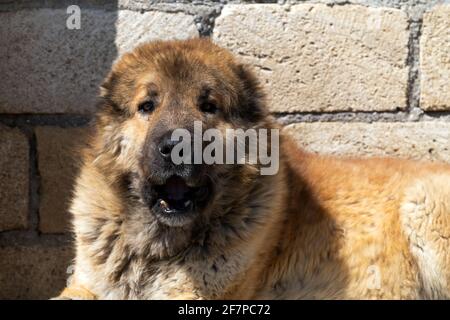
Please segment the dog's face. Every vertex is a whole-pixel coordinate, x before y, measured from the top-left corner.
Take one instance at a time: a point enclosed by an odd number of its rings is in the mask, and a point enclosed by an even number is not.
[[[244,130],[258,126],[266,119],[262,93],[254,76],[243,66],[235,61],[229,52],[216,46],[208,40],[193,39],[186,41],[156,42],[139,47],[131,53],[124,55],[115,65],[102,87],[100,112],[97,118],[98,137],[96,141],[97,157],[108,157],[108,169],[113,179],[124,179],[124,192],[148,209],[148,214],[154,216],[164,227],[185,227],[191,224],[201,215],[206,215],[217,200],[222,187],[217,181],[224,177],[239,176],[234,165],[213,165],[186,163],[174,164],[171,153],[176,141],[172,140],[172,131],[182,128],[194,135],[194,122],[201,123],[203,130],[215,128],[223,132],[228,128],[240,128]],[[193,160],[194,146],[191,155],[185,155]]]

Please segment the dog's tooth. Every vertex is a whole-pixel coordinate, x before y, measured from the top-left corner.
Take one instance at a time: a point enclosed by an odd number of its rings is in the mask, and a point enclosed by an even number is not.
[[[184,206],[187,207],[191,204],[191,200],[188,200],[184,202]]]
[[[162,200],[160,200],[160,204],[164,209],[168,209],[168,205],[166,201]]]

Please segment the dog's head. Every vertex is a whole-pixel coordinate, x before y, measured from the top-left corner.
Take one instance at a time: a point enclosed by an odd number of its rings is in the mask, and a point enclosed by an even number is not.
[[[204,39],[194,39],[183,41],[163,41],[146,44],[123,56],[115,65],[102,86],[100,108],[97,118],[97,135],[94,143],[95,159],[103,158],[104,172],[109,172],[110,178],[121,182],[125,194],[138,205],[146,208],[147,214],[155,219],[165,228],[186,228],[200,218],[208,215],[216,203],[225,202],[226,184],[233,184],[235,192],[245,187],[245,180],[252,169],[237,165],[197,163],[194,158],[199,146],[195,146],[195,123],[201,124],[202,132],[213,127],[222,133],[227,129],[246,129],[261,127],[270,127],[265,107],[263,94],[255,77],[245,66],[237,62],[229,52]],[[173,139],[173,133],[177,128],[191,134],[191,150],[183,149],[181,155],[186,161],[177,164],[173,160],[173,149],[179,141]],[[205,146],[205,140],[200,146],[201,151]]]

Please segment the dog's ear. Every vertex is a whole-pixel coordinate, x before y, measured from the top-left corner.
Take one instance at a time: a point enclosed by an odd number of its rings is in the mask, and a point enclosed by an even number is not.
[[[96,106],[97,112],[97,116],[104,115],[109,115],[108,119],[113,116],[121,116],[123,113],[123,111],[114,99],[113,94],[114,81],[113,79],[114,75],[111,73],[106,79],[100,87],[100,93],[97,99]],[[113,120],[115,119],[110,119]]]
[[[100,86],[100,96],[101,98],[110,99],[116,83],[117,83],[117,76],[115,72],[114,71],[110,71]]]
[[[255,123],[260,121],[267,116],[266,97],[263,89],[258,79],[249,66],[242,64],[238,64],[236,68],[236,73],[241,83],[241,91],[239,94],[239,109],[238,107],[239,116],[248,121]]]
[[[121,73],[113,69],[106,77],[102,84],[100,86],[100,92],[97,101],[97,110],[100,112],[106,112],[112,115],[120,117],[120,118],[129,116],[129,112],[128,108],[123,107],[124,103],[123,98],[120,94],[120,91],[124,89],[121,88],[120,81]]]
[[[133,89],[133,76],[132,72],[135,68],[136,62],[138,59],[134,52],[127,52],[116,62],[115,62],[110,71],[100,86],[100,90],[98,106],[100,111],[106,109],[111,112],[120,115],[129,116],[129,109],[125,107],[128,101],[128,97],[127,92]]]

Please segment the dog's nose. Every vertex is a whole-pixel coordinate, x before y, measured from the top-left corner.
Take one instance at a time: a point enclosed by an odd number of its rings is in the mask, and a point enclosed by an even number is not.
[[[158,146],[159,153],[160,153],[162,157],[166,159],[170,158],[172,150],[174,147],[178,142],[179,141],[175,141],[171,140],[171,134],[168,134],[162,138]]]

